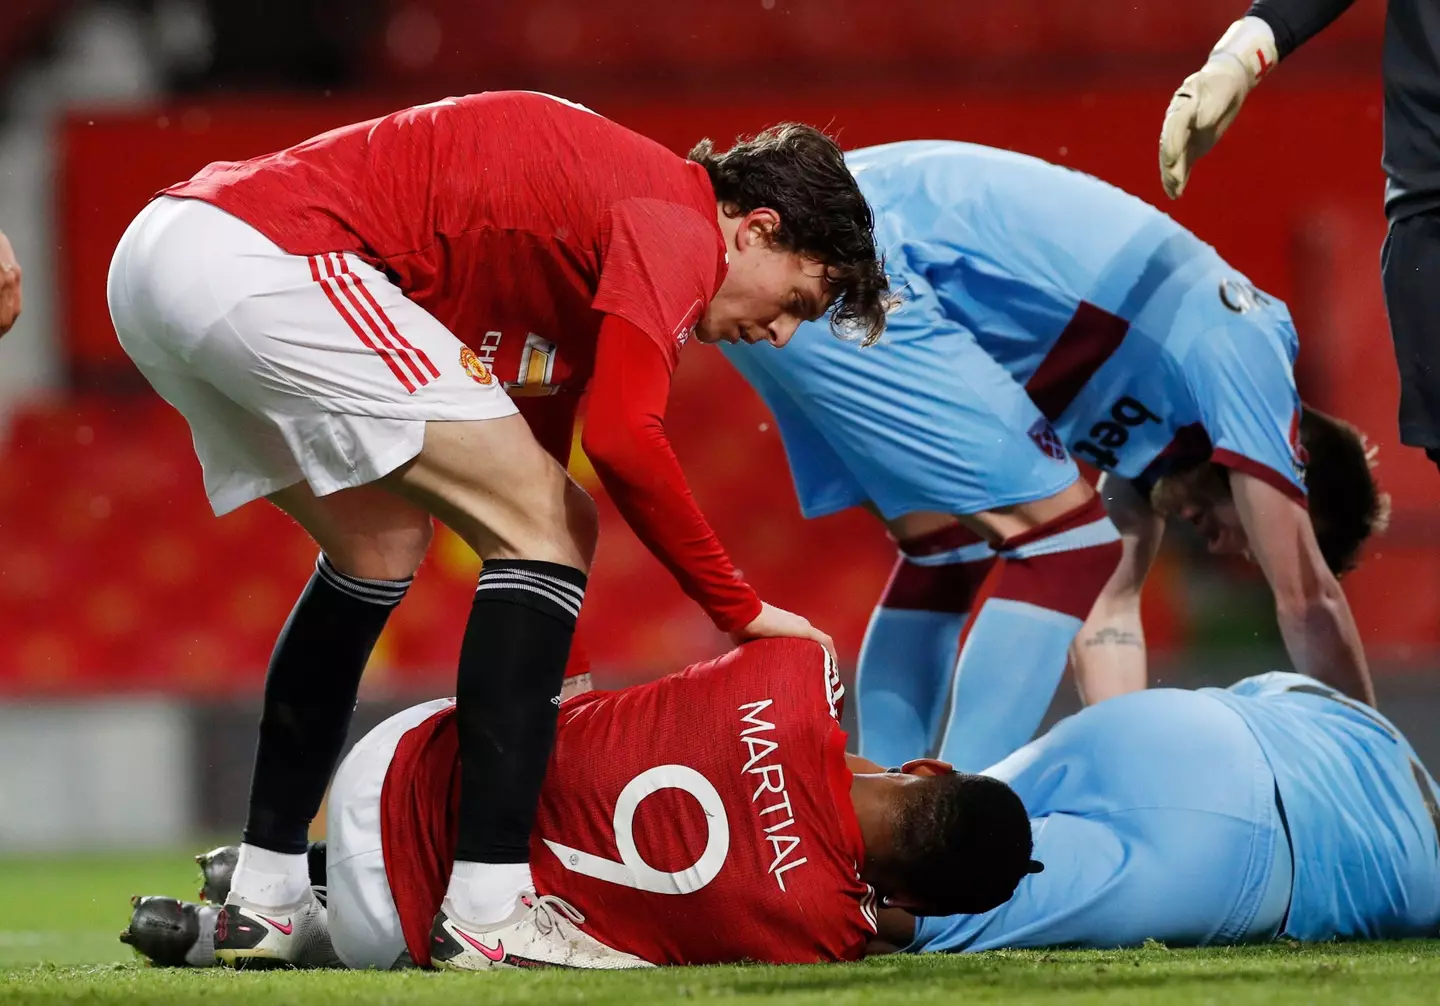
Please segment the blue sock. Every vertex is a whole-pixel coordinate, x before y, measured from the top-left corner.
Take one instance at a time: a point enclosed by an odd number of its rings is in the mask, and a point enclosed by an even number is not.
[[[1069,647],[1084,620],[1031,604],[993,597],[983,603],[966,634],[947,703],[948,718],[935,755],[963,772],[978,772],[1002,760],[1031,739],[1047,711],[1065,668]]]
[[[1008,540],[999,552],[1000,559],[980,589],[976,609],[964,631],[948,701],[947,720],[936,756],[965,772],[978,772],[1004,759],[1032,738],[1051,702],[1066,665],[1070,645],[1122,555],[1119,536],[1097,497],[1089,502],[1048,523]]]
[[[948,692],[963,629],[976,591],[993,561],[993,552],[974,535],[958,526],[905,543],[889,584],[870,620],[860,654],[855,687],[860,755],[884,766],[895,767],[930,753],[948,704]]]

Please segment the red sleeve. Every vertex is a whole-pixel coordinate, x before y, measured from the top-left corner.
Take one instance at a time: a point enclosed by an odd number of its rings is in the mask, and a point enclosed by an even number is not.
[[[623,318],[607,315],[601,326],[582,445],[604,486],[636,535],[676,578],[685,592],[702,606],[722,631],[735,632],[757,617],[762,607],[756,593],[740,576],[693,499],[664,429],[663,416],[669,393],[672,366],[653,339]]]
[[[638,198],[621,201],[610,210],[599,284],[591,305],[596,311],[628,320],[663,349],[673,370],[679,349],[717,289],[724,272],[724,248],[714,217],[707,219],[690,206],[653,198]]]

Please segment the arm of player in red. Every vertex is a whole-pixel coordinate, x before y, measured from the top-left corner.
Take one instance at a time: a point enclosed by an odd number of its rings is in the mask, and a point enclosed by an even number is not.
[[[672,573],[686,593],[701,605],[720,629],[739,639],[757,636],[796,636],[815,639],[833,650],[833,643],[804,619],[762,603],[753,588],[741,578],[693,498],[665,430],[663,419],[671,383],[672,365],[658,344],[645,332],[622,318],[607,314],[601,326],[582,445],[607,491],[636,535]]]
[[[1298,672],[1312,676],[1361,701],[1375,705],[1375,695],[1358,630],[1342,588],[1324,561],[1305,507],[1267,481],[1234,469],[1230,473],[1231,491],[1253,556],[1269,582],[1276,600],[1277,620],[1287,649]]]

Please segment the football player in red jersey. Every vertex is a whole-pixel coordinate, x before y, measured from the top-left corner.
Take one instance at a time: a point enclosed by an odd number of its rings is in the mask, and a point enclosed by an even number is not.
[[[536,908],[555,931],[570,939],[583,935],[617,951],[610,967],[755,961],[790,964],[858,959],[876,934],[876,909],[881,902],[920,914],[979,913],[1005,902],[1033,865],[1029,819],[1016,793],[994,778],[956,774],[945,764],[922,759],[888,772],[845,754],[845,735],[838,723],[843,690],[829,652],[811,640],[761,640],[658,681],[613,693],[593,692],[565,702],[529,855],[538,890]],[[514,967],[533,963],[503,941],[458,931],[432,932],[431,920],[444,894],[455,840],[459,773],[453,702],[439,699],[398,713],[362,739],[342,763],[330,795],[327,836],[328,927],[336,956],[349,967],[434,966],[469,954]],[[157,959],[180,960],[195,942],[161,953],[142,936],[152,915],[199,914],[200,908],[158,899],[137,912],[129,936]]]
[[[591,390],[584,446],[626,520],[719,626],[738,640],[789,635],[830,643],[802,617],[763,604],[738,574],[690,495],[661,421],[677,353],[686,340],[786,342],[800,322],[827,311],[871,339],[882,329],[889,297],[868,208],[833,141],[805,125],[778,126],[721,154],[702,141],[686,159],[573,103],[524,91],[452,97],[330,132],[268,157],[214,164],[150,202],[122,238],[111,267],[108,299],[120,342],[157,391],[186,416],[217,514],[264,496],[296,519],[321,547],[316,570],[283,630],[270,663],[247,823],[224,928],[233,937],[242,922],[265,937],[247,946],[221,939],[216,952],[226,964],[294,959],[318,913],[306,877],[305,836],[340,753],[362,670],[392,608],[402,599],[430,541],[432,516],[445,521],[486,560],[460,651],[455,719],[466,785],[458,807],[456,862],[435,932],[455,926],[539,958],[574,955],[543,926],[526,860],[563,674],[597,533],[594,503],[564,473],[577,395]],[[506,393],[550,398],[533,406],[539,442]]]

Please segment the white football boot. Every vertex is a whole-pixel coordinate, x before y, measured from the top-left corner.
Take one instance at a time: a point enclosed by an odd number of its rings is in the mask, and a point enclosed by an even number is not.
[[[516,910],[507,918],[487,926],[472,926],[456,919],[448,898],[442,904],[431,929],[431,957],[434,968],[472,971],[496,968],[549,967],[584,969],[630,969],[654,967],[639,957],[613,949],[578,929],[585,917],[566,901],[554,896],[539,896],[530,890],[517,899]]]
[[[317,967],[335,966],[336,958],[331,944],[326,907],[319,901],[313,889],[307,889],[304,899],[295,904],[275,909],[253,905],[231,892],[215,921],[215,957],[221,965],[239,969]]]

